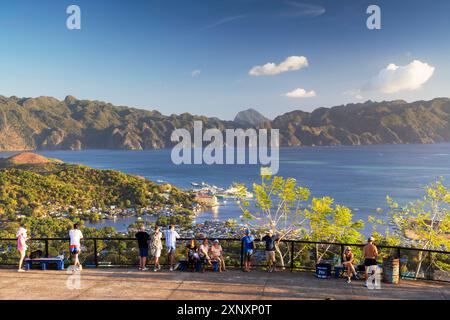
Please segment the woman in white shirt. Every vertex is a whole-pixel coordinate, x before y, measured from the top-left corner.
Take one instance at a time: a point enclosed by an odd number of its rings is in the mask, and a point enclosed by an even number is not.
[[[82,232],[78,229],[79,227],[78,223],[75,223],[73,227],[74,228],[69,231],[70,243],[70,252],[74,257],[74,263],[73,267],[81,271],[82,270],[82,266],[80,262],[79,261],[79,255],[81,251],[81,239],[83,239],[83,237]]]

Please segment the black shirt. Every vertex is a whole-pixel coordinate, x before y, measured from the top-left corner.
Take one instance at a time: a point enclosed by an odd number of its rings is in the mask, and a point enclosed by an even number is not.
[[[136,233],[135,236],[138,241],[138,244],[139,248],[148,248],[148,242],[150,238],[150,235],[146,232],[142,231],[140,231]]]
[[[265,235],[262,239],[266,243],[266,247],[265,250],[268,251],[275,251],[275,240],[276,242],[279,238],[273,234],[271,238],[269,235]]]

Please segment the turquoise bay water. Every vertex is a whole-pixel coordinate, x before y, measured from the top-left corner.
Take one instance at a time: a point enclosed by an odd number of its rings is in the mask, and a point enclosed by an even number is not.
[[[387,193],[403,205],[423,194],[421,188],[440,177],[450,184],[450,144],[436,144],[434,145],[391,145],[284,148],[280,149],[280,168],[279,175],[296,178],[300,184],[311,189],[312,195],[317,197],[327,195],[333,197],[337,203],[346,205],[353,209],[356,218],[365,218],[369,214],[373,214],[378,207],[385,207],[385,200]],[[171,150],[131,151],[107,150],[63,151],[45,151],[38,153],[48,157],[57,158],[66,162],[82,164],[101,169],[113,169],[146,177],[151,180],[163,180],[183,188],[191,188],[191,182],[205,182],[221,187],[228,187],[231,183],[239,181],[251,186],[251,183],[260,181],[258,165],[173,165],[170,156]],[[239,218],[240,212],[236,205],[229,202],[226,206],[221,206],[214,210],[200,214],[195,221],[199,222],[209,219],[218,219]],[[121,230],[131,221],[107,222]],[[3,158],[14,153],[0,153]]]

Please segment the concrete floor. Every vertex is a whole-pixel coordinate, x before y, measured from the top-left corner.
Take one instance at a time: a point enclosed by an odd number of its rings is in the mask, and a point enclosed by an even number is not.
[[[204,273],[178,272],[142,272],[130,269],[84,269],[81,273],[79,280],[79,288],[69,289],[76,286],[77,280],[76,276],[71,276],[65,271],[50,271],[33,270],[22,273],[12,269],[0,269],[0,299],[71,299],[122,299],[126,300],[139,299],[185,299],[204,300],[211,299],[222,300],[237,299],[241,300],[250,299],[260,300],[281,299],[421,299],[450,300],[450,284],[442,283],[403,280],[399,285],[383,284],[380,290],[369,290],[363,286],[363,281],[354,281],[350,284],[346,284],[344,279],[332,279],[322,280],[315,278],[312,273],[302,272],[286,272],[268,273],[261,271],[254,271],[250,273],[244,273],[238,270],[219,273],[208,272]]]

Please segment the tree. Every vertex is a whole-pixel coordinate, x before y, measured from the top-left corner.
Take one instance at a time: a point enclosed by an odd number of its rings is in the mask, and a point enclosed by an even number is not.
[[[410,203],[402,208],[393,199],[388,196],[387,201],[390,208],[389,215],[397,230],[396,234],[400,244],[407,245],[415,244],[413,246],[426,250],[437,250],[448,251],[450,247],[450,189],[444,185],[442,179],[426,187],[424,197]],[[418,255],[418,262],[415,274],[417,278],[426,255],[421,250]],[[436,260],[431,262],[434,266],[447,271],[450,269],[448,265]],[[389,227],[386,231],[389,232]]]
[[[263,175],[261,184],[252,184],[255,197],[254,213],[250,209],[250,202],[245,199],[248,192],[246,187],[241,184],[235,184],[240,198],[240,206],[243,213],[243,219],[255,228],[262,228],[271,229],[281,238],[301,238],[315,241],[338,242],[352,242],[361,240],[362,236],[358,230],[364,228],[364,223],[360,220],[356,222],[352,221],[353,216],[350,209],[342,205],[333,206],[334,201],[331,197],[313,198],[308,206],[311,193],[309,189],[298,185],[296,179],[276,176],[272,178]],[[320,256],[316,257],[319,262],[331,247],[327,246]],[[282,259],[282,254],[276,245],[277,252]]]

